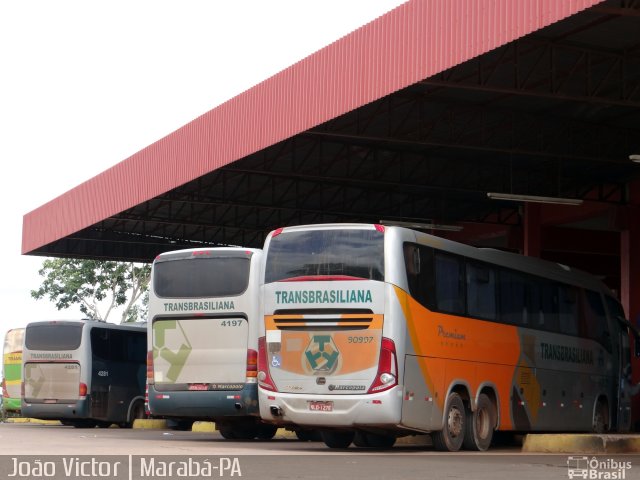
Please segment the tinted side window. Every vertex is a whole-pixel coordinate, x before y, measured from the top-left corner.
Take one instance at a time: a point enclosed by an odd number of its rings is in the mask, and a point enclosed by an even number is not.
[[[486,265],[472,263],[468,263],[466,267],[467,287],[467,311],[470,316],[494,320],[497,318],[496,305],[496,275],[495,270]]]
[[[109,349],[110,331],[105,328],[92,328],[90,334],[92,354],[95,358],[106,361],[109,360]]]
[[[566,285],[558,285],[558,325],[560,333],[571,335],[579,335],[578,319],[577,315],[578,311],[577,294],[577,288]]]
[[[461,314],[465,314],[464,269],[463,259],[437,252],[435,256],[436,294],[436,306],[439,311],[450,313]]]
[[[543,281],[540,283],[541,303],[541,314],[539,326],[545,330],[554,331],[559,331],[558,320],[558,290],[556,285],[552,283]]]
[[[527,291],[525,281],[525,276],[516,272],[504,270],[499,272],[500,282],[499,294],[500,302],[500,317],[502,322],[518,325],[528,325],[528,319],[526,314],[527,296]]]
[[[434,253],[433,249],[415,244],[405,243],[404,248],[404,253],[405,263],[409,292],[414,299],[424,306],[430,309],[435,309],[435,300],[434,271]]]
[[[127,360],[133,362],[138,363],[142,363],[146,362],[147,348],[147,336],[146,332],[136,332],[134,333],[129,333],[127,337]]]
[[[585,324],[585,330],[584,334],[588,337],[600,342],[609,350],[611,349],[611,338],[608,329],[607,319],[601,295],[595,292],[586,290],[583,296],[583,316]]]
[[[112,330],[110,333],[110,341],[109,349],[110,361],[123,362],[127,361],[127,332],[116,330]]]
[[[120,330],[113,330],[105,328],[93,328],[91,331],[91,337],[92,353],[94,358],[106,361],[142,363],[146,361],[146,333],[142,332],[132,332]]]

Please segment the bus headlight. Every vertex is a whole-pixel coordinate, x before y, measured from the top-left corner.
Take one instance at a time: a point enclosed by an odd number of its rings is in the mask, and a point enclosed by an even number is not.
[[[266,378],[266,373],[263,371],[259,371],[257,375],[258,382],[259,381],[264,381]]]

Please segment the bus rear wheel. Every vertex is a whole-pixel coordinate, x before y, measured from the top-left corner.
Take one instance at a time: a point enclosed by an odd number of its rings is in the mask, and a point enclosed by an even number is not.
[[[122,428],[132,428],[136,419],[142,419],[146,418],[145,410],[143,402],[139,401],[133,405],[131,412],[131,417],[129,421],[123,422],[118,425]]]
[[[73,427],[78,428],[95,428],[97,424],[97,422],[93,420],[87,419],[83,419],[79,420],[75,420],[70,422]]]
[[[448,397],[445,407],[444,424],[442,430],[432,433],[432,440],[435,448],[440,451],[458,451],[462,446],[465,434],[465,409],[464,404],[459,394],[453,392]]]
[[[231,440],[236,438],[233,427],[229,426],[218,426],[217,428],[220,434],[224,439]]]
[[[386,449],[393,447],[396,441],[396,437],[393,435],[378,434],[360,431],[355,434],[354,443],[358,447]]]
[[[263,424],[257,426],[256,431],[256,438],[262,440],[268,440],[272,439],[275,435],[277,431],[277,426]]]
[[[490,447],[497,419],[495,407],[490,398],[485,394],[479,394],[475,412],[467,408],[466,417],[466,429],[463,442],[464,448],[470,450],[485,451]]]
[[[321,433],[316,430],[295,430],[295,434],[300,441],[322,441]]]
[[[334,431],[322,431],[321,433],[322,439],[326,446],[330,448],[335,448],[339,449],[348,448],[354,439],[355,434],[354,432]]]

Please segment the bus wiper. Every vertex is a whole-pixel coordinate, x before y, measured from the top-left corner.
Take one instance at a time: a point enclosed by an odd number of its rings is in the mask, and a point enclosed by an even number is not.
[[[277,281],[284,282],[309,281],[342,281],[365,280],[369,280],[366,278],[347,275],[303,275],[279,280]]]

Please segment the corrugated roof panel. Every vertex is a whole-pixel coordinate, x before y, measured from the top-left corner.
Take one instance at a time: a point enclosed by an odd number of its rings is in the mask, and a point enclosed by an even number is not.
[[[26,215],[23,224],[22,253],[28,253],[134,206],[218,168],[338,116],[596,4],[602,0],[412,0],[388,13],[221,105],[122,162]]]

